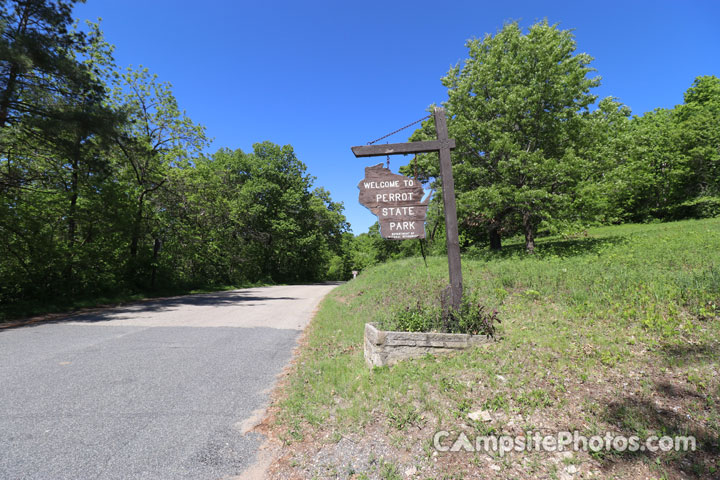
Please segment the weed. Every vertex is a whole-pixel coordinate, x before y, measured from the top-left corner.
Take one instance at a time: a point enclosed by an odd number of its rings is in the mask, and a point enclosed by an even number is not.
[[[386,480],[401,480],[402,478],[397,465],[392,462],[387,461],[383,459],[380,459],[379,464],[379,475],[381,479]]]
[[[469,412],[472,405],[472,401],[469,399],[465,398],[458,403],[457,408],[461,416],[468,413]]]
[[[518,395],[516,399],[519,405],[532,409],[537,408],[547,407],[551,405],[552,401],[549,395],[545,390],[538,389],[534,389],[528,392],[523,392]]]
[[[504,394],[500,393],[493,396],[487,399],[483,404],[483,408],[494,411],[497,410],[507,410],[509,404],[507,399]]]
[[[395,428],[399,430],[404,430],[410,425],[416,424],[419,420],[419,415],[415,409],[411,404],[398,404],[396,403],[391,405],[391,407],[387,413],[390,424]]]
[[[449,304],[449,294],[446,289],[437,294],[436,302],[426,304],[427,299],[418,299],[412,304],[394,308],[388,316],[384,317],[378,322],[381,329],[394,331],[425,332],[468,333],[474,335],[484,335],[495,338],[496,324],[501,323],[497,310],[490,310],[480,301],[477,292],[465,291],[459,312],[451,311]]]

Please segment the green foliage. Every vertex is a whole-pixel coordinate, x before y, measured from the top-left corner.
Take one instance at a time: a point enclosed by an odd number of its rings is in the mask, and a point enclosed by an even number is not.
[[[551,399],[546,391],[541,389],[534,389],[528,392],[522,392],[517,395],[516,401],[523,406],[533,408],[540,408],[550,406],[552,403]]]
[[[384,330],[416,332],[431,332],[464,333],[475,335],[486,335],[494,338],[496,330],[496,323],[501,323],[497,310],[487,311],[486,307],[480,302],[477,292],[464,292],[460,310],[456,312],[450,312],[445,299],[446,295],[444,291],[436,295],[434,302],[430,302],[426,299],[420,299],[412,306],[399,306],[392,310],[390,315],[382,319],[379,323],[380,328]]]
[[[679,218],[710,218],[720,216],[720,197],[700,196],[683,202],[675,208],[675,216]]]
[[[676,108],[681,131],[681,145],[688,158],[691,174],[690,187],[692,191],[688,192],[698,197],[709,196],[720,197],[720,79],[715,76],[701,76],[696,78],[693,84],[684,95],[684,104]]]
[[[405,403],[402,404],[394,403],[389,407],[391,407],[388,419],[391,425],[398,430],[405,430],[409,426],[416,424],[420,421],[420,416],[416,410],[411,404]]]
[[[88,34],[69,31],[71,2],[34,1],[13,2],[9,8],[3,8],[3,51],[7,52],[0,75],[0,162],[0,231],[7,243],[10,255],[0,259],[0,303],[6,304],[23,299],[102,294],[122,289],[113,270],[121,258],[116,250],[118,237],[112,217],[97,215],[113,209],[121,192],[113,177],[113,167],[107,148],[124,116],[108,106],[103,72],[109,67],[111,49],[104,41],[97,27],[92,25]]]
[[[678,149],[679,133],[675,124],[674,111],[659,109],[636,118],[629,124],[630,145],[627,149],[626,156],[610,173],[611,182],[609,194],[617,204],[622,217],[639,222],[648,218],[659,218],[665,216],[672,207],[683,201],[684,180],[689,173],[687,161]]]
[[[551,220],[571,203],[573,191],[587,170],[588,160],[578,154],[589,106],[596,100],[589,90],[599,85],[599,78],[590,78],[592,57],[583,53],[574,55],[576,45],[572,33],[543,22],[531,26],[525,34],[516,22],[507,24],[495,35],[468,41],[469,58],[463,64],[453,67],[442,80],[449,92],[447,105],[449,135],[457,140],[458,146],[453,152],[455,180],[460,221],[471,237],[506,235],[524,232],[527,250],[533,251],[536,232],[543,221]],[[437,177],[436,161],[426,154],[419,162],[426,177]],[[433,134],[429,120],[411,139],[419,140]]]
[[[462,306],[461,311],[456,320],[457,327],[450,329],[459,333],[468,333],[474,335],[484,335],[494,338],[496,331],[496,324],[501,323],[497,310],[486,312],[487,308],[482,304],[468,300]]]
[[[30,120],[52,120],[67,113],[63,105],[47,100],[56,96],[78,91],[91,92],[97,97],[102,95],[102,86],[94,81],[91,69],[76,58],[90,45],[85,34],[71,31],[73,6],[78,0],[12,0],[1,3],[0,9],[0,132],[5,133],[9,127],[18,127],[24,122]],[[63,90],[58,90],[58,85],[63,85]]]
[[[401,474],[397,465],[390,461],[387,461],[382,458],[379,461],[378,469],[378,473],[379,477],[383,480],[400,480],[403,478]]]
[[[399,308],[393,313],[391,317],[380,323],[380,328],[384,330],[416,332],[425,332],[438,331],[442,328],[441,313],[438,306],[425,306],[419,302],[413,307],[407,306]]]
[[[222,149],[212,156],[201,155],[208,143],[203,126],[195,124],[179,106],[169,83],[161,82],[144,67],[120,72],[112,58],[113,47],[105,41],[98,25],[89,23],[86,33],[70,30],[72,1],[31,0],[2,3],[0,76],[0,229],[7,254],[0,257],[0,320],[9,315],[21,315],[53,305],[71,305],[94,297],[131,298],[136,292],[175,292],[202,288],[270,282],[318,281],[328,277],[348,278],[351,266],[344,249],[347,227],[342,204],[333,202],[328,191],[313,186],[313,180],[291,147],[258,142],[250,154]]]
[[[612,146],[607,152],[608,158],[614,158],[614,164],[609,165],[608,174],[598,181],[599,190],[603,191],[608,201],[608,209],[616,220],[646,221],[656,219],[707,218],[720,214],[717,198],[720,186],[720,79],[713,76],[697,77],[685,96],[685,103],[672,109],[659,109],[634,118],[624,127],[623,141]]]
[[[194,168],[177,169],[171,183],[174,200],[167,208],[168,221],[177,218],[193,218],[197,222],[183,225],[184,230],[168,236],[166,246],[171,259],[177,257],[173,264],[173,270],[186,279],[196,275],[203,279],[224,278],[230,282],[267,279],[278,282],[314,281],[326,278],[331,259],[341,253],[343,234],[347,227],[341,205],[332,201],[328,192],[321,188],[312,189],[312,178],[305,173],[306,166],[297,159],[291,146],[280,147],[269,142],[254,144],[254,153],[248,154],[241,151],[221,150],[211,157],[202,156],[197,159]],[[177,226],[169,223],[168,228]]]
[[[543,21],[523,31],[516,22],[507,24],[495,34],[467,41],[468,59],[452,68],[441,81],[448,90],[448,130],[458,144],[452,154],[461,244],[466,250],[489,244],[491,249],[500,250],[503,239],[524,235],[526,250],[533,251],[536,236],[583,230],[590,225],[718,216],[717,200],[720,189],[720,81],[716,76],[698,76],[685,95],[684,104],[630,118],[630,109],[609,96],[597,103],[590,91],[599,84],[600,77],[590,77],[592,57],[584,53],[575,54],[576,43],[570,30],[562,30]],[[441,189],[436,154],[418,155],[419,179]],[[429,119],[411,136],[412,141],[435,138],[433,119]],[[437,194],[428,215],[428,225],[441,225],[443,213]],[[415,163],[400,169],[407,175],[415,170]],[[430,238],[440,246],[443,238]]]
[[[342,275],[329,277],[334,279],[345,280],[352,278],[352,270],[361,271],[372,266],[394,259],[416,256],[421,254],[420,240],[404,241],[391,240],[382,238],[379,231],[379,226],[377,222],[370,227],[368,232],[355,236],[349,233],[344,236],[342,242],[341,255],[336,261],[337,266],[334,271],[342,272]],[[427,242],[423,240],[425,247],[427,249]]]

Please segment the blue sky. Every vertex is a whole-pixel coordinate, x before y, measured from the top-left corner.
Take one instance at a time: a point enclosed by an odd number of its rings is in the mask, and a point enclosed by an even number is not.
[[[618,98],[639,115],[658,107],[669,108],[682,102],[682,95],[697,75],[720,75],[720,2],[715,0],[639,1],[423,1],[285,1],[89,0],[75,8],[75,16],[81,20],[103,18],[102,27],[108,41],[116,45],[115,57],[119,67],[141,64],[171,84],[181,107],[215,139],[209,151],[225,147],[250,151],[253,143],[268,140],[282,145],[291,144],[316,180],[315,184],[330,190],[333,200],[345,203],[345,213],[356,234],[364,232],[377,218],[358,203],[357,183],[375,159],[355,159],[349,147],[364,144],[424,116],[428,105],[445,101],[448,94],[439,81],[451,66],[466,58],[465,40],[496,32],[506,21],[517,20],[525,27],[545,18],[565,29],[574,29],[579,51],[591,54],[603,84],[594,93]],[[404,142],[412,132],[412,128],[387,139],[391,142]],[[412,157],[390,157],[393,172]]]

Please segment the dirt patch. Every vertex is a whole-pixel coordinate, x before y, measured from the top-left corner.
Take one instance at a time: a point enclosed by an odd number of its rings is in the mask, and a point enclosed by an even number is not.
[[[268,440],[261,445],[256,462],[238,476],[230,477],[225,480],[266,480],[268,469],[278,454],[278,450],[277,445]]]
[[[236,428],[244,435],[254,430],[262,423],[264,418],[266,414],[266,408],[260,408],[262,409],[257,409],[252,412],[251,416],[241,422],[236,423]]]

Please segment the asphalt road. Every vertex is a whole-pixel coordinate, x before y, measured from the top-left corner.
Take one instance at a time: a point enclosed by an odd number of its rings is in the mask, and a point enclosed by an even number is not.
[[[0,331],[0,479],[164,479],[220,479],[238,475],[253,463],[263,439],[259,433],[245,432],[243,426],[256,410],[265,407],[277,376],[290,358],[298,336],[321,299],[334,285],[268,287],[180,297],[149,302]]]

